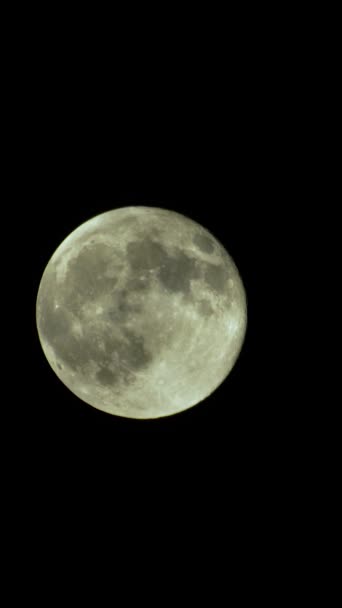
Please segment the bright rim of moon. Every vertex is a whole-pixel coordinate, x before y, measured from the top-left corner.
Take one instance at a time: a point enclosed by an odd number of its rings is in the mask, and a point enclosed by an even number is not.
[[[139,206],[119,208],[94,217],[77,228],[62,242],[48,262],[39,285],[36,316],[39,338],[46,357],[55,374],[76,396],[97,409],[121,417],[147,419],[168,416],[185,410],[204,400],[221,384],[231,371],[243,345],[247,322],[246,296],[240,275],[231,257],[213,235],[196,222],[178,213],[160,208]]]

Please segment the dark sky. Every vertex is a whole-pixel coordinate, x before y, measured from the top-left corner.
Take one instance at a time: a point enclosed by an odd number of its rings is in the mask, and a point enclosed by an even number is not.
[[[81,549],[91,573],[83,569],[78,590],[89,588],[95,566],[106,558],[112,598],[116,597],[122,570],[130,578],[124,596],[135,588],[140,596],[163,588],[157,604],[163,603],[182,576],[190,580],[191,596],[209,580],[211,597],[221,581],[225,598],[239,569],[241,583],[237,592],[267,593],[276,571],[284,573],[278,592],[288,589],[291,578],[301,578],[306,558],[300,548],[316,543],[315,524],[305,524],[317,500],[317,487],[306,509],[299,501],[309,472],[316,476],[311,453],[305,445],[313,408],[308,397],[297,389],[292,373],[296,356],[305,368],[305,357],[300,346],[301,320],[306,314],[294,277],[294,267],[305,280],[307,265],[316,270],[317,251],[309,250],[307,262],[298,262],[294,249],[297,235],[303,250],[316,200],[307,190],[318,179],[309,154],[316,155],[318,98],[327,88],[317,80],[317,68],[326,70],[320,26],[311,24],[308,10],[300,23],[297,10],[275,16],[273,10],[243,6],[240,20],[204,6],[203,21],[197,20],[198,6],[185,20],[184,10],[170,9],[163,19],[153,8],[146,25],[132,6],[126,28],[120,17],[102,15],[98,24],[82,24],[83,10],[72,23],[68,11],[60,12],[61,28],[55,10],[51,18],[33,15],[34,27],[24,15],[21,34],[17,14],[9,31],[4,64],[12,79],[5,83],[3,123],[10,136],[3,145],[2,176],[11,186],[2,201],[2,300],[5,308],[1,331],[10,338],[3,348],[1,427],[2,461],[1,490],[10,515],[2,518],[11,549],[4,553],[16,576],[10,590],[28,592],[22,572],[29,572],[29,585],[46,588],[50,598],[60,587],[68,557],[73,581],[78,562],[72,548]],[[227,380],[204,402],[176,416],[152,421],[133,421],[107,415],[78,400],[55,376],[43,354],[36,330],[35,309],[38,284],[51,254],[76,227],[96,214],[127,204],[157,205],[181,212],[208,228],[230,252],[241,274],[248,298],[248,327],[241,355]],[[317,57],[304,35],[309,32],[319,43]],[[145,564],[144,586],[134,578]],[[189,579],[194,552],[197,558],[195,577]],[[210,563],[214,563],[215,579],[206,578]],[[106,545],[93,550],[90,536]],[[56,574],[56,581],[49,585],[45,572]],[[323,331],[316,317],[312,332]],[[319,210],[326,205],[326,196],[319,199]],[[316,298],[309,302],[317,317]],[[307,525],[309,544],[302,534]],[[171,13],[175,17],[166,36]],[[311,440],[319,444],[319,432]]]
[[[281,389],[276,378],[277,360],[274,347],[281,323],[276,314],[277,300],[282,297],[276,287],[278,271],[277,244],[289,221],[288,157],[285,148],[281,145],[289,125],[278,104],[269,104],[271,92],[274,100],[277,82],[257,73],[250,64],[251,78],[244,82],[241,73],[229,74],[235,85],[226,96],[223,85],[201,97],[193,90],[168,90],[166,82],[155,83],[154,90],[130,90],[132,94],[94,93],[85,102],[78,88],[63,105],[58,95],[39,105],[32,104],[32,117],[23,125],[22,154],[25,160],[19,182],[21,228],[28,253],[27,292],[30,297],[28,328],[27,382],[23,384],[22,412],[14,427],[29,452],[54,463],[62,459],[82,468],[83,459],[93,459],[101,469],[114,459],[124,469],[150,450],[169,464],[185,450],[190,462],[220,452],[213,460],[219,468],[231,460],[254,462],[257,455],[271,454],[281,437],[284,414]],[[155,421],[132,421],[107,415],[82,402],[66,389],[51,370],[40,347],[35,324],[35,303],[40,277],[51,255],[66,236],[90,217],[116,207],[131,204],[161,206],[183,213],[209,229],[223,244],[236,262],[244,282],[248,300],[248,328],[241,355],[227,380],[204,402],[181,414]],[[159,457],[154,460],[154,467],[159,468]]]

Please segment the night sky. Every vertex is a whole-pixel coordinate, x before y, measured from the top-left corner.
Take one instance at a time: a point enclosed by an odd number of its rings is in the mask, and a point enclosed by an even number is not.
[[[227,113],[222,96],[204,112],[190,96],[182,102],[163,90],[149,102],[146,98],[140,107],[138,97],[122,98],[115,113],[110,112],[112,97],[103,97],[103,109],[90,117],[77,99],[64,109],[55,101],[36,112],[38,127],[29,126],[23,153],[28,160],[20,182],[27,197],[22,196],[22,229],[29,254],[30,270],[25,277],[30,301],[27,325],[30,329],[25,388],[31,394],[23,402],[22,422],[16,430],[41,463],[65,461],[83,469],[83,461],[92,460],[100,470],[114,460],[118,468],[141,462],[142,455],[151,451],[151,460],[158,471],[161,462],[175,463],[185,452],[190,463],[209,457],[221,471],[230,462],[254,464],[258,458],[272,461],[272,452],[284,438],[283,422],[287,406],[282,403],[283,389],[277,381],[277,359],[274,348],[281,326],[276,310],[281,293],[276,285],[278,273],[277,244],[288,222],[289,196],[284,160],[278,153],[277,142],[287,128],[284,121],[275,123],[277,113],[260,99],[250,105],[246,89],[238,89]],[[172,417],[146,421],[125,419],[107,415],[82,402],[63,385],[50,368],[39,343],[35,319],[35,304],[40,279],[48,261],[62,240],[81,224],[95,215],[120,206],[141,205],[162,207],[182,213],[207,228],[225,247],[236,263],[245,286],[248,305],[247,333],[241,353],[230,375],[205,402]]]

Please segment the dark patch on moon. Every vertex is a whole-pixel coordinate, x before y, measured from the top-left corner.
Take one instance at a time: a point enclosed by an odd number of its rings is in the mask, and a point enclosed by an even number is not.
[[[152,354],[146,349],[144,339],[142,336],[138,335],[130,329],[124,327],[123,332],[127,341],[123,342],[121,350],[123,359],[122,359],[132,370],[136,371],[145,367],[152,362],[153,358]]]
[[[150,270],[157,270],[157,277],[164,288],[172,292],[181,292],[185,294],[189,293],[191,288],[190,279],[200,278],[201,274],[196,260],[186,254],[179,248],[177,255],[170,255],[160,243],[153,241],[149,237],[141,240],[133,241],[127,245],[127,255],[129,263],[132,269],[139,272],[146,272]],[[136,281],[136,288],[138,286]]]
[[[99,338],[89,325],[85,324],[83,328],[84,332],[84,336],[78,336],[72,333],[72,315],[63,307],[55,309],[55,302],[54,297],[55,289],[50,278],[48,279],[40,296],[40,305],[37,320],[39,331],[47,342],[51,345],[55,352],[57,359],[66,364],[73,370],[79,369],[93,359],[101,362],[103,357],[108,361],[108,354],[101,352],[99,344]]]
[[[116,307],[110,308],[107,312],[107,316],[110,322],[115,323],[119,325],[120,324],[124,321],[126,320],[127,316],[126,312],[121,309],[121,311],[118,306]]]
[[[210,301],[205,299],[203,299],[198,302],[198,307],[199,311],[202,316],[207,317],[211,316],[214,312],[214,310],[211,305]]]
[[[89,345],[85,343],[85,341],[69,333],[63,335],[51,337],[48,333],[46,337],[49,343],[53,348],[58,358],[70,367],[74,371],[86,364],[89,360]],[[93,353],[95,350],[93,347],[92,349]]]
[[[168,290],[172,292],[181,292],[185,294],[189,294],[191,290],[190,280],[198,278],[202,275],[201,274],[196,260],[190,257],[180,250],[177,256],[169,256],[165,263],[158,271],[158,278],[162,285]]]
[[[129,292],[135,292],[135,291],[139,292],[146,291],[149,289],[151,282],[150,278],[146,276],[140,276],[142,277],[129,279],[126,284],[126,287]]]
[[[71,259],[67,267],[67,273],[65,281],[58,288],[61,296],[66,308],[77,315],[80,309],[87,301],[99,296],[112,292],[117,281],[116,277],[110,277],[106,276],[106,270],[110,269],[112,272],[113,259],[111,247],[102,243],[95,243],[97,244],[84,246],[78,255]]]
[[[150,229],[149,232],[151,236],[156,238],[157,240],[160,239],[161,235],[162,234],[160,230],[154,227]]]
[[[40,294],[40,311],[37,318],[39,330],[44,339],[54,350],[59,370],[66,365],[73,371],[86,375],[86,366],[90,363],[97,363],[101,369],[95,374],[98,382],[105,386],[111,386],[120,381],[127,383],[135,382],[135,372],[148,366],[153,359],[153,355],[147,349],[143,338],[124,325],[128,317],[134,312],[140,311],[140,306],[128,302],[129,292],[124,290],[121,294],[121,300],[112,315],[122,333],[115,332],[109,323],[107,332],[100,331],[95,324],[83,322],[80,318],[83,335],[76,335],[72,332],[73,316],[63,307],[55,309],[54,289],[44,289],[44,293]],[[51,279],[46,285],[51,285]]]
[[[113,339],[111,342],[111,359],[100,361],[101,369],[96,373],[96,377],[99,382],[104,385],[111,386],[115,384],[119,381],[129,384],[135,381],[135,373],[145,368],[152,362],[153,358],[152,354],[146,349],[144,338],[128,328],[122,328],[123,339]],[[99,359],[94,359],[97,363]]]
[[[111,287],[114,287],[116,284],[118,280],[117,278],[111,277]]]
[[[127,259],[132,269],[141,272],[154,269],[164,263],[165,263],[168,258],[167,252],[159,243],[154,241],[149,238],[130,242],[127,246]]]
[[[111,322],[116,323],[121,327],[125,322],[132,314],[137,313],[141,313],[143,309],[141,305],[135,302],[131,302],[129,299],[131,294],[128,289],[124,289],[113,296],[113,301],[114,305],[110,308],[106,314]]]
[[[126,217],[122,219],[117,223],[115,225],[116,228],[124,228],[138,225],[138,220],[136,217],[130,216],[132,217]]]
[[[121,315],[126,317],[134,313],[138,313],[142,311],[142,307],[140,305],[131,303],[127,300],[123,299],[119,301],[118,310]]]
[[[214,244],[213,240],[209,237],[205,235],[198,233],[197,232],[193,238],[193,242],[202,252],[211,254],[214,250]]]
[[[102,385],[107,386],[112,386],[115,382],[116,378],[114,373],[107,368],[101,368],[96,374],[97,379]]]
[[[225,264],[206,264],[204,272],[204,279],[208,285],[218,293],[226,293],[228,286],[229,272]]]
[[[70,331],[71,325],[70,318],[69,320],[67,313],[63,309],[59,308],[56,309],[52,300],[46,302],[41,318],[41,329],[44,334],[48,336],[50,341],[54,341],[60,337],[66,334]]]
[[[139,272],[146,272],[150,270],[157,270],[157,277],[164,288],[172,292],[181,292],[185,294],[190,293],[190,280],[201,276],[197,261],[179,249],[176,255],[170,255],[161,244],[148,238],[133,241],[127,245],[127,258],[132,269]],[[147,288],[149,282],[145,279],[141,281],[142,285],[139,284],[140,279],[134,279],[136,289]],[[132,289],[133,285],[131,280],[130,286]]]

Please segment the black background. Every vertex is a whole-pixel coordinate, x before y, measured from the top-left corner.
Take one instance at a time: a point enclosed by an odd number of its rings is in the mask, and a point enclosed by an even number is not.
[[[63,72],[58,52],[39,57],[38,69],[28,69],[22,56],[25,103],[14,99],[19,139],[12,138],[20,169],[12,187],[13,212],[20,217],[19,231],[27,272],[21,280],[18,316],[22,321],[22,298],[29,299],[22,336],[29,327],[27,338],[21,340],[25,363],[19,380],[14,377],[18,393],[17,408],[10,408],[15,418],[13,443],[34,476],[43,486],[56,476],[71,483],[92,477],[91,488],[96,479],[124,481],[126,486],[149,482],[158,489],[172,480],[185,486],[193,480],[220,478],[222,493],[228,482],[261,488],[261,479],[276,480],[291,451],[296,425],[295,404],[287,398],[287,384],[278,372],[288,372],[281,362],[287,355],[283,339],[285,318],[279,311],[284,302],[284,276],[280,268],[289,252],[281,247],[284,240],[291,243],[301,191],[293,187],[299,169],[300,134],[294,138],[295,114],[302,110],[285,84],[289,74],[285,50],[272,55],[270,47],[260,42],[257,47],[237,45],[227,64],[202,57],[174,73],[172,52],[157,60],[155,49],[151,54],[154,64],[139,63],[139,54],[114,61],[112,69],[84,59],[76,65],[63,56]],[[137,421],[107,415],[78,400],[54,375],[39,344],[35,316],[37,289],[46,264],[62,240],[84,221],[107,210],[131,204],[159,206],[183,213],[207,228],[222,242],[237,264],[245,286],[248,302],[248,323],[245,341],[237,363],[224,383],[203,402],[185,412],[160,420]]]
[[[184,526],[198,541],[220,522],[216,534],[221,534],[228,510],[244,529],[244,534],[260,535],[259,518],[272,520],[278,504],[286,505],[287,499],[283,491],[297,438],[298,406],[288,395],[282,362],[284,357],[282,317],[278,310],[284,293],[277,288],[280,258],[278,242],[286,223],[286,191],[275,160],[259,136],[256,143],[247,123],[245,131],[246,144],[240,147],[241,129],[231,129],[231,151],[227,154],[216,138],[204,140],[198,150],[195,142],[185,154],[180,141],[167,130],[163,132],[165,139],[160,146],[145,135],[137,151],[132,143],[131,153],[111,155],[105,146],[100,157],[87,149],[88,156],[81,152],[77,162],[65,145],[58,147],[58,163],[55,151],[48,147],[52,158],[42,161],[44,175],[30,209],[34,217],[30,224],[31,273],[29,277],[31,299],[29,323],[30,331],[27,382],[20,387],[26,394],[16,426],[16,441],[20,443],[21,471],[26,471],[25,486],[28,495],[37,494],[68,518],[87,529],[94,526],[93,508],[96,515],[95,524],[107,534],[111,517],[127,522],[122,535],[156,535],[156,522],[163,535],[172,536],[174,527]],[[50,257],[62,240],[76,227],[97,213],[131,204],[155,205],[183,213],[209,229],[223,244],[236,262],[245,286],[248,302],[248,323],[245,342],[232,372],[210,397],[191,409],[173,416],[154,420],[132,420],[108,415],[81,401],[62,384],[49,366],[39,343],[35,317],[36,296],[41,276]],[[166,527],[163,520],[167,512],[171,518]],[[116,522],[113,533],[122,534]],[[205,521],[207,511],[211,523]],[[196,524],[200,512],[201,523]]]
[[[316,271],[316,255],[301,263],[295,250],[297,236],[301,249],[310,228],[319,173],[312,162],[317,155],[317,118],[322,110],[313,103],[326,88],[317,79],[317,70],[326,71],[331,59],[325,60],[319,23],[310,24],[314,12],[284,11],[277,15],[266,8],[243,6],[238,17],[206,8],[158,15],[143,5],[141,16],[129,6],[129,17],[100,15],[96,24],[92,7],[87,24],[85,11],[48,15],[16,12],[3,55],[10,82],[4,88],[8,103],[2,117],[9,133],[1,169],[10,186],[2,208],[4,335],[9,337],[4,354],[2,404],[3,486],[10,513],[3,523],[9,534],[15,583],[10,590],[40,588],[51,572],[57,573],[44,604],[50,604],[64,577],[63,566],[70,559],[71,580],[75,580],[76,553],[84,552],[90,576],[83,571],[77,592],[91,584],[95,567],[104,557],[113,598],[122,572],[130,574],[124,597],[134,587],[140,593],[158,589],[157,579],[165,582],[159,605],[187,577],[194,562],[197,574],[190,580],[191,594],[209,582],[210,598],[220,582],[228,596],[232,579],[237,576],[239,597],[243,591],[269,595],[271,583],[280,580],[278,595],[302,577],[308,546],[314,557],[317,523],[309,518],[318,495],[305,504],[306,483],[320,470],[306,439],[320,445],[322,434],[310,432],[314,403],[295,386],[295,358],[300,358],[300,377],[305,370],[305,355],[301,352],[302,320],[306,315],[294,273],[303,284],[309,265]],[[105,414],[80,401],[54,375],[39,344],[35,318],[37,290],[46,264],[62,240],[84,221],[106,210],[129,204],[157,205],[181,212],[208,228],[224,245],[237,263],[248,298],[248,324],[245,342],[236,365],[224,383],[204,402],[173,417],[150,421],[125,420]],[[26,588],[18,577],[20,555],[29,578]],[[322,332],[321,313],[315,303],[313,328]],[[148,566],[145,581],[135,583],[142,565]],[[323,215],[326,196],[319,198],[319,217]],[[208,575],[211,560],[216,571],[212,584]],[[90,550],[93,539],[105,546]],[[42,563],[35,566],[35,552]]]
[[[281,154],[274,140],[284,138],[284,125],[276,122],[278,108],[271,110],[264,99],[270,88],[265,88],[263,100],[249,103],[249,92],[239,89],[236,98],[226,108],[219,93],[206,111],[193,94],[180,103],[162,90],[141,101],[138,92],[133,99],[125,99],[111,107],[114,98],[105,94],[101,113],[98,103],[89,120],[89,103],[85,111],[79,101],[63,110],[56,99],[34,114],[39,117],[39,129],[32,127],[27,138],[27,170],[22,177],[29,196],[24,211],[24,229],[32,262],[28,290],[31,295],[29,378],[32,388],[27,419],[27,438],[33,448],[57,461],[66,453],[68,460],[81,459],[108,449],[109,456],[102,462],[108,462],[112,450],[124,445],[127,458],[134,460],[142,449],[164,450],[164,445],[170,446],[163,458],[177,459],[177,437],[187,438],[189,451],[193,442],[207,446],[198,453],[198,458],[218,449],[228,454],[239,454],[239,467],[245,458],[251,460],[279,444],[283,426],[281,403],[275,404],[275,392],[281,398],[273,371],[275,361],[270,341],[278,331],[276,315],[278,294],[276,284],[279,261],[277,243],[285,229],[289,208],[286,176],[284,172],[284,148]],[[39,281],[49,258],[63,239],[79,225],[95,215],[120,206],[141,204],[164,207],[183,213],[209,229],[223,244],[236,262],[244,282],[248,300],[248,327],[241,355],[227,380],[203,403],[179,415],[152,421],[135,421],[107,415],[80,401],[58,379],[48,365],[39,343],[35,322],[35,305]]]

